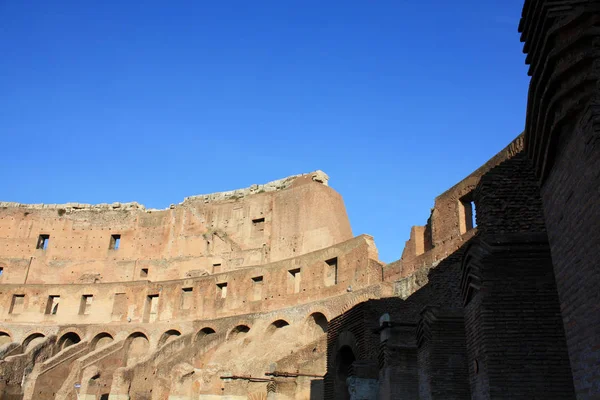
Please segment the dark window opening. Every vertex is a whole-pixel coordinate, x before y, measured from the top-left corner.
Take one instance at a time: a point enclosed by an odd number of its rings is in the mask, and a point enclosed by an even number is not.
[[[338,282],[338,261],[337,256],[333,258],[325,261],[326,265],[325,278],[325,285],[328,286],[336,285]]]
[[[260,218],[256,219],[253,219],[252,222],[255,231],[260,232],[264,231],[264,228],[265,218]]]
[[[296,268],[288,271],[289,272],[288,276],[287,285],[287,292],[290,293],[299,293],[300,291],[301,277],[301,270],[300,268]]]
[[[153,294],[147,296],[146,306],[144,318],[144,322],[153,322],[157,320],[158,314],[158,308],[159,294]]]
[[[48,246],[49,242],[50,235],[45,234],[41,234],[40,236],[39,234],[38,241],[36,247],[36,249],[39,249],[46,250]]]
[[[193,289],[192,287],[188,287],[186,288],[182,288],[181,308],[184,309],[189,309],[192,307],[193,295]]]
[[[224,283],[218,283],[216,284],[217,288],[217,294],[221,293],[220,294],[220,298],[225,298],[227,294],[227,282],[222,282]]]
[[[262,298],[263,284],[263,276],[252,277],[253,287],[253,299],[254,301],[261,300]]]
[[[25,295],[23,294],[15,294],[14,296],[13,294],[11,305],[9,310],[9,314],[19,314],[23,312],[24,306],[24,301]]]
[[[111,237],[110,242],[109,249],[114,250],[118,250],[120,246],[121,236],[120,234],[112,234]]]
[[[0,268],[0,278],[3,274],[3,269],[5,268],[1,267]]]
[[[147,268],[142,268],[140,272],[140,277],[142,278],[146,278],[148,277],[149,269]]]
[[[46,307],[45,314],[50,315],[56,315],[58,310],[60,298],[60,296],[56,295],[49,295]]]
[[[477,226],[476,219],[476,206],[474,201],[472,197],[472,192],[467,195],[462,197],[459,202],[459,228],[461,235],[476,227]]]
[[[81,299],[80,307],[79,312],[80,315],[89,315],[90,313],[93,300],[93,295],[83,295]]]

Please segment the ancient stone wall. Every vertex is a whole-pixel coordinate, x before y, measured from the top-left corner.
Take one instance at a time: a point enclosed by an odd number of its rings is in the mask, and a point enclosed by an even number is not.
[[[531,79],[527,109],[526,132],[526,147],[542,185],[542,196],[550,245],[553,259],[574,382],[578,398],[584,399],[600,397],[600,314],[597,306],[600,302],[600,276],[598,272],[598,250],[600,242],[600,197],[598,191],[600,184],[600,142],[599,138],[600,100],[598,87],[600,50],[598,43],[600,19],[600,3],[595,0],[580,1],[568,0],[558,2],[527,0],[524,6],[521,22],[519,27]]]
[[[75,204],[42,206],[32,206],[7,203],[0,203],[0,283],[29,284],[116,282],[125,282],[143,279],[158,281],[185,278],[234,270],[239,268],[282,260],[315,251],[352,238],[352,233],[341,196],[326,185],[325,175],[319,172],[281,181],[276,185],[266,185],[267,190],[258,186],[253,190],[234,191],[230,196],[219,194],[193,197],[167,210],[147,210],[135,204],[92,206]]]
[[[13,323],[70,324],[104,324],[114,322],[153,322],[165,320],[184,321],[207,319],[251,312],[267,311],[334,296],[381,282],[381,264],[373,257],[377,254],[372,238],[364,235],[331,247],[291,259],[203,277],[161,282],[142,281],[118,283],[98,283],[63,285],[28,285],[4,284],[0,290],[0,320]]]

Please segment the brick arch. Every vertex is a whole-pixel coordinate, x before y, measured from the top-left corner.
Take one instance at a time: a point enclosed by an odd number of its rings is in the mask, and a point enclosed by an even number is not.
[[[82,341],[82,339],[80,335],[74,330],[68,330],[67,332],[63,333],[59,336],[58,342],[58,346],[60,350],[66,349],[65,348],[78,343]]]
[[[111,342],[115,340],[113,335],[107,332],[99,332],[91,339],[90,344],[92,351],[96,350],[97,347],[99,349],[98,344],[101,340],[106,338],[110,338]]]
[[[57,331],[56,335],[58,338],[62,338],[65,334],[72,333],[74,333],[78,335],[81,341],[82,341],[86,340],[88,335],[87,336],[86,331],[81,329],[82,328],[74,327],[65,327]]]
[[[160,336],[160,337],[158,341],[158,348],[162,347],[164,345],[169,341],[181,336],[182,335],[181,331],[180,331],[176,329],[170,329],[166,331]]]
[[[0,346],[13,342],[13,337],[9,330],[2,329],[1,331],[0,329]]]
[[[342,399],[349,399],[348,388],[347,390],[346,379],[349,376],[351,364],[359,358],[359,352],[358,345],[355,335],[348,331],[342,331],[339,335],[336,341],[335,348],[333,355],[333,378],[335,390],[336,393],[342,394]]]
[[[240,333],[245,333],[249,332],[252,328],[252,327],[249,323],[241,322],[239,323],[238,323],[232,328],[228,331],[226,340],[229,340],[234,338]]]
[[[197,342],[201,340],[204,337],[208,335],[215,334],[217,333],[217,330],[213,328],[215,327],[209,326],[205,326],[197,331],[194,336],[193,341],[193,342]]]
[[[25,354],[30,343],[36,339],[40,338],[44,339],[48,337],[47,335],[43,333],[38,331],[33,331],[35,332],[28,333],[22,342],[23,351]]]

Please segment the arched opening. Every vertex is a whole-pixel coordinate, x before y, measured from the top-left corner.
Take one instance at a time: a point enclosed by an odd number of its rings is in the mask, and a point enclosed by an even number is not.
[[[209,335],[214,334],[216,333],[214,329],[209,327],[205,327],[198,331],[198,332],[196,335],[195,340],[198,341],[202,339],[206,336]]]
[[[171,329],[162,334],[161,338],[159,340],[158,346],[159,348],[178,337],[181,336],[181,332],[177,330],[173,329]]]
[[[243,335],[247,334],[250,330],[250,328],[246,325],[238,325],[232,329],[229,335],[229,339],[234,339],[242,335]]]
[[[149,348],[149,341],[146,335],[140,332],[134,332],[127,338],[126,345],[126,354],[127,366],[133,365],[140,361],[148,352]]]
[[[326,333],[328,329],[328,321],[324,314],[323,314],[319,312],[314,312],[316,313],[312,313],[309,317],[309,321],[316,329],[320,333]]]
[[[35,333],[30,335],[23,341],[23,345],[24,351],[25,353],[43,341],[45,337],[46,336],[40,333]]]
[[[102,332],[95,336],[93,340],[92,341],[91,346],[92,350],[100,349],[100,348],[104,347],[114,341],[113,336],[108,333],[104,332]]]
[[[79,343],[81,339],[77,333],[73,332],[69,332],[65,334],[59,339],[58,346],[59,344],[59,349],[62,350],[72,345]]]
[[[272,334],[284,328],[289,326],[288,322],[282,319],[280,319],[271,323],[267,329],[267,333]]]
[[[5,332],[1,332],[0,330],[0,347],[4,345],[12,342],[12,340],[9,334]]]
[[[346,381],[350,373],[351,365],[356,359],[352,349],[348,346],[342,346],[336,354],[335,363],[335,400],[350,400],[350,395]]]

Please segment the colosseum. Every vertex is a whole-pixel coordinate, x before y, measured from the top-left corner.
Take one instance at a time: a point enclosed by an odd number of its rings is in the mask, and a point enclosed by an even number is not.
[[[373,237],[353,234],[341,195],[329,186],[329,177],[320,170],[228,192],[191,196],[165,210],[148,209],[138,203],[88,204],[40,204],[0,203],[0,399],[162,400],[323,399],[447,399],[600,399],[600,275],[597,271],[600,247],[600,101],[598,96],[600,0],[526,0],[519,27],[531,79],[524,132],[466,177],[432,200],[431,217],[410,229],[410,236],[397,262],[380,262]]]

